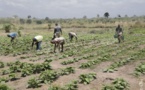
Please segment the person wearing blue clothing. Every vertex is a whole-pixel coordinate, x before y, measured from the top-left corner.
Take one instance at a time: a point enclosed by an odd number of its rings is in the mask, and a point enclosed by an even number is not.
[[[56,23],[55,26],[54,30],[54,34],[52,40],[57,37],[60,37],[60,34],[62,34],[62,30],[60,26]]]
[[[11,38],[11,41],[12,43],[17,36],[17,33],[15,32],[11,32],[13,33],[9,33],[7,36]]]
[[[41,50],[41,43],[43,39],[43,36],[39,35],[38,35],[34,37],[32,41],[32,47],[33,49],[33,45],[36,44],[36,50]]]

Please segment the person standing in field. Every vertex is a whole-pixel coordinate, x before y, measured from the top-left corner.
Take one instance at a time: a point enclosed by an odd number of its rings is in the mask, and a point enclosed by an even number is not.
[[[11,32],[13,33],[9,33],[7,36],[11,38],[11,41],[12,43],[17,36],[17,33],[15,32]]]
[[[119,42],[123,41],[123,31],[121,27],[119,26],[121,25],[118,25],[115,31],[117,36],[118,42],[121,43]]]
[[[61,37],[59,36],[62,35],[62,30],[60,26],[56,23],[55,26],[54,30],[54,34],[52,40],[57,37]]]
[[[41,45],[43,38],[43,36],[39,35],[38,35],[34,37],[32,41],[32,49],[34,44],[36,45],[36,50],[41,50]]]

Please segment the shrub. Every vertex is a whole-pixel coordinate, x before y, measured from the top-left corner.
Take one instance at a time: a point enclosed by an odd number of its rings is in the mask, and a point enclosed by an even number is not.
[[[9,33],[11,29],[11,25],[9,24],[5,24],[3,27],[6,33]]]

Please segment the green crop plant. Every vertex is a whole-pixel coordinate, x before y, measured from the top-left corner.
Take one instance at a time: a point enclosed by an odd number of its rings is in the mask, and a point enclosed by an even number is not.
[[[34,65],[32,66],[33,70],[33,73],[36,73],[34,74],[42,72],[44,70],[43,65],[39,64]]]
[[[45,59],[45,61],[43,61],[49,63],[53,61],[52,59]]]
[[[65,90],[65,89],[59,86],[55,85],[51,86],[47,89],[50,90]]]
[[[39,80],[36,78],[32,78],[28,80],[28,88],[36,88],[40,87],[40,80]]]
[[[88,74],[81,74],[79,77],[80,81],[79,82],[84,84],[88,84],[95,79],[96,79],[96,74],[94,73],[90,73]]]
[[[5,66],[3,62],[0,61],[0,68],[4,68],[4,66]]]
[[[42,83],[51,83],[56,80],[59,76],[57,72],[55,71],[49,70],[45,70],[47,71],[42,72],[39,77],[39,79],[40,79]]]
[[[17,72],[21,72],[21,70],[19,66],[14,64],[13,65],[9,67],[10,72],[13,73]]]
[[[78,90],[78,81],[72,81],[72,82],[64,86],[64,90]]]
[[[0,79],[0,83],[4,83],[3,82],[5,83],[9,81],[8,77],[1,77]]]
[[[21,65],[23,66],[19,66],[22,68],[21,72],[21,76],[24,77],[28,76],[26,75],[31,75],[33,72],[33,66],[35,65],[31,64],[24,63],[24,64]]]
[[[145,73],[145,63],[142,63],[136,67],[134,72],[135,76],[137,76],[144,75]]]
[[[124,89],[128,90],[129,86],[129,85],[125,80],[121,78],[116,78],[118,79],[115,79],[112,83],[115,88],[119,90],[126,90]]]
[[[100,90],[117,90],[119,89],[114,89],[116,88],[112,85],[103,85],[102,89]]]
[[[18,79],[15,77],[17,77],[15,73],[10,73],[9,75],[9,79],[12,81]]]
[[[44,70],[51,70],[50,62],[44,62],[42,63],[43,69]]]
[[[1,74],[2,72],[2,76],[3,75],[9,74],[11,72],[8,70],[2,70]]]
[[[115,79],[110,85],[103,85],[103,86],[101,90],[129,90],[129,85],[125,80],[121,78],[119,78]]]
[[[71,73],[74,73],[75,71],[74,67],[68,67],[66,68],[61,70],[61,75],[67,75]]]
[[[0,83],[0,90],[11,90],[9,86],[5,84]]]
[[[33,68],[31,67],[26,67],[28,68],[23,68],[21,72],[21,76],[24,77],[25,77],[32,74],[33,72]]]

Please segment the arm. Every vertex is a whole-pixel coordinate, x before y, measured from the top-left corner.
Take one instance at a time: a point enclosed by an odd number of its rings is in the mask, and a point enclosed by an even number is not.
[[[34,44],[34,39],[32,42],[32,49]]]
[[[62,29],[60,27],[60,31],[62,35]]]
[[[56,28],[54,28],[54,35],[56,32]]]

